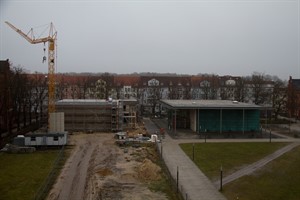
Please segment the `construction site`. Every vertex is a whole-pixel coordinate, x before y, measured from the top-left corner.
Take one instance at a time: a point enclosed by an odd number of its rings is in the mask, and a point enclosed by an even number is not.
[[[57,112],[64,112],[64,122],[60,122],[65,124],[65,130],[74,132],[78,131],[93,132],[114,132],[137,128],[136,127],[137,121],[137,102],[135,99],[129,100],[116,100],[108,99],[110,100],[82,99],[67,99],[58,101],[55,105]]]

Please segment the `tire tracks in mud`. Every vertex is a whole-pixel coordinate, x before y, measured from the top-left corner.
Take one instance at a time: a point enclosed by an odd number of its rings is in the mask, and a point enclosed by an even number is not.
[[[101,199],[103,190],[107,181],[106,179],[106,175],[112,175],[114,172],[116,168],[116,164],[118,156],[118,153],[116,148],[112,143],[107,140],[104,140],[100,145],[98,144],[94,149],[89,162],[89,166],[88,170],[87,181],[85,186],[84,197],[89,200]],[[101,155],[103,156],[98,156]],[[110,195],[113,196],[115,195]]]
[[[141,160],[137,161],[135,156],[141,155],[146,156],[148,151],[141,149],[131,148],[125,153],[123,149],[115,145],[115,140],[111,133],[102,133],[100,134],[80,134],[72,135],[71,139],[74,144],[74,148],[71,153],[56,183],[48,196],[47,200],[68,200],[66,199],[79,200],[122,199],[140,200],[147,199],[151,199],[166,200],[167,198],[164,194],[150,191],[146,184],[140,180],[136,170],[138,166],[142,164]]]
[[[75,142],[76,148],[72,151],[71,155],[67,161],[65,166],[59,177],[59,181],[55,184],[48,197],[49,200],[64,200],[68,199],[77,200],[85,199],[84,197],[84,193],[87,177],[88,168],[90,159],[93,152],[96,146],[88,137],[87,139],[79,143]]]

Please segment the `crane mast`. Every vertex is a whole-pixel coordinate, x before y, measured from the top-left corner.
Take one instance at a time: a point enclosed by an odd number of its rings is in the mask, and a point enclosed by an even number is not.
[[[33,44],[45,43],[48,42],[48,120],[49,118],[50,113],[56,112],[55,111],[55,49],[57,33],[54,28],[53,23],[50,24],[49,35],[46,37],[39,38],[35,38],[34,34],[33,33],[33,29],[30,30],[28,34],[26,34],[22,31],[10,23],[6,21],[5,23],[9,26],[15,31],[19,34],[30,43]],[[48,121],[48,125],[50,128],[49,119]]]

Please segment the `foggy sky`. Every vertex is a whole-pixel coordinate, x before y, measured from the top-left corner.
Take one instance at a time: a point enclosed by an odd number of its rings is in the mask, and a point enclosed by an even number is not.
[[[29,43],[10,28],[3,22],[8,21],[26,33],[33,27],[53,22],[58,33],[57,48],[57,72],[108,72],[117,73],[150,72],[187,74],[210,73],[221,75],[230,75],[245,76],[257,72],[277,76],[286,80],[291,76],[295,78],[300,78],[299,55],[299,0],[213,0],[209,1],[205,0],[89,0],[85,1],[73,0],[25,0],[21,1],[11,0],[6,1],[1,0],[0,13],[0,59],[10,59],[14,66],[20,66],[32,72],[47,72],[47,64],[42,63],[44,44],[33,45]],[[39,28],[35,30],[42,32]]]

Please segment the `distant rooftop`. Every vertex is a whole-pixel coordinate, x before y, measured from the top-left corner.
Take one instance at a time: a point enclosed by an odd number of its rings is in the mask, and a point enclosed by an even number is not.
[[[110,103],[115,103],[119,101],[121,101],[125,103],[126,104],[131,103],[135,103],[138,101],[135,99],[118,99],[120,100],[113,99],[109,100],[103,99],[64,99],[56,102],[56,105],[104,105]]]
[[[64,105],[73,104],[71,105],[78,104],[105,104],[109,101],[102,99],[62,99],[64,100],[60,100],[56,102],[56,105]]]
[[[263,107],[253,104],[245,103],[241,102],[225,100],[161,100],[161,101],[167,108],[178,109],[227,109],[260,109]]]

